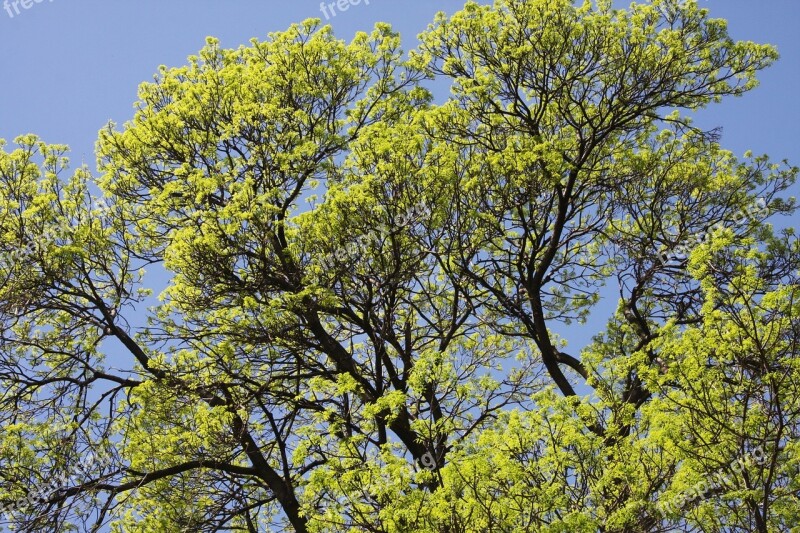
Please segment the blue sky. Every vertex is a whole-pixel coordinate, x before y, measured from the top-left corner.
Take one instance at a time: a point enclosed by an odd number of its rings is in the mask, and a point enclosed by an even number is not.
[[[263,40],[269,32],[285,30],[291,23],[314,17],[325,18],[320,9],[320,0],[238,0],[231,2],[200,0],[137,0],[133,2],[98,0],[43,0],[11,18],[5,10],[0,10],[0,70],[3,74],[0,89],[0,137],[9,140],[22,133],[34,132],[49,142],[70,144],[78,161],[83,155],[89,163],[98,131],[110,118],[120,123],[131,118],[138,84],[151,80],[159,65],[178,66],[186,63],[186,57],[202,48],[207,35],[220,38],[223,46],[235,48],[255,37]],[[455,11],[463,5],[463,0],[368,0],[330,18],[339,37],[349,40],[357,30],[369,30],[379,21],[390,21],[404,37],[407,48],[413,48],[417,34],[423,30],[438,10]]]
[[[220,38],[224,46],[235,47],[309,17],[323,17],[319,0],[237,0],[230,2],[203,0],[138,0],[134,2],[96,0],[26,0],[32,3],[27,10],[18,4],[19,14],[0,9],[0,137],[9,140],[22,133],[36,133],[49,142],[70,144],[75,160],[91,163],[97,131],[110,119],[121,123],[130,118],[138,84],[150,79],[160,64],[175,66],[184,64],[186,57],[200,49],[209,34]],[[734,38],[777,44],[782,55],[781,62],[761,75],[762,86],[740,99],[732,99],[703,113],[699,124],[724,127],[723,143],[739,155],[748,149],[800,162],[800,104],[795,96],[800,79],[800,0],[700,0],[716,16],[728,19]],[[403,36],[406,49],[414,47],[417,34],[425,28],[437,10],[452,12],[463,5],[463,0],[367,0],[330,19],[339,37],[349,39],[355,31],[370,29],[376,21],[389,21]]]

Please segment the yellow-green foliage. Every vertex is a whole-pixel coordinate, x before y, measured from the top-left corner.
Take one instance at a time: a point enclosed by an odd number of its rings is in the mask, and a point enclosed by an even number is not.
[[[800,445],[798,246],[792,230],[777,236],[764,219],[795,207],[778,196],[793,183],[798,170],[747,154],[740,160],[686,118],[689,112],[756,87],[756,73],[778,58],[772,46],[737,41],[695,1],[655,0],[615,11],[610,0],[497,0],[493,6],[469,2],[455,15],[439,14],[408,56],[386,23],[345,43],[314,19],[231,51],[212,38],[184,67],[161,67],[152,82],[142,84],[132,120],[102,129],[97,145],[99,177],[83,167],[70,171],[65,148],[22,135],[12,150],[0,143],[0,500],[22,531],[90,530],[99,518],[115,532],[265,531],[422,533],[648,531],[786,531],[800,523],[797,474]],[[604,328],[585,346],[575,346],[569,326],[586,324],[607,283],[620,294]],[[450,81],[450,98],[435,103],[426,82]]]

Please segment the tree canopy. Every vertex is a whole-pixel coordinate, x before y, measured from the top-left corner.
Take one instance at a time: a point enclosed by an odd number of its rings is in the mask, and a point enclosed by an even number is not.
[[[153,81],[141,85],[133,119],[99,131],[96,169],[70,169],[66,148],[27,134],[0,148],[0,508],[19,531],[166,532],[266,531],[325,532],[762,532],[787,531],[800,522],[800,285],[800,246],[792,229],[774,230],[775,216],[794,213],[794,200],[784,196],[798,173],[788,162],[724,150],[719,133],[695,127],[690,113],[756,87],[756,74],[778,59],[773,46],[731,40],[725,24],[692,1],[653,0],[619,11],[609,1],[498,0],[492,7],[471,2],[450,17],[440,13],[407,55],[389,24],[344,42],[314,19],[234,50],[213,39],[182,68],[161,68]],[[609,319],[586,346],[569,339],[597,311]],[[434,99],[431,83],[449,83],[450,97]]]

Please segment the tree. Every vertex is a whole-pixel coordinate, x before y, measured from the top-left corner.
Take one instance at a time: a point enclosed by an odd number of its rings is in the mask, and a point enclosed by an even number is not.
[[[0,500],[23,532],[111,526],[114,531],[361,531],[394,532],[552,531],[776,531],[798,522],[797,439],[798,244],[791,231],[777,235],[765,219],[795,209],[781,194],[793,184],[798,169],[761,157],[738,159],[720,146],[717,133],[696,129],[686,113],[755,87],[755,74],[778,57],[771,46],[730,40],[724,25],[694,3],[660,0],[615,11],[606,1],[575,6],[565,0],[499,0],[493,7],[470,3],[452,17],[439,16],[407,59],[387,24],[344,44],[313,20],[236,50],[223,50],[213,38],[185,68],[161,69],[154,82],[141,85],[136,116],[120,129],[110,123],[98,140],[99,177],[82,167],[67,177],[66,149],[24,135],[11,153],[0,150],[0,274],[0,379],[6,392],[0,399]],[[619,282],[619,307],[591,345],[567,351],[564,326],[584,322],[613,278]],[[428,79],[451,80],[452,98],[437,104],[424,86]],[[169,281],[155,303],[145,269],[168,273]]]

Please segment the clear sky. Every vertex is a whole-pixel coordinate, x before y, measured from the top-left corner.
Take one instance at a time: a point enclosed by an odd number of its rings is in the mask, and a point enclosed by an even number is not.
[[[220,38],[224,47],[237,47],[254,37],[264,38],[268,32],[284,30],[290,23],[313,17],[325,18],[318,0],[236,0],[232,1],[190,0],[23,0],[17,5],[18,15],[9,0],[10,14],[0,3],[0,137],[9,140],[22,133],[36,133],[48,142],[70,144],[77,162],[83,156],[88,164],[93,161],[92,151],[98,130],[110,119],[121,123],[130,118],[138,84],[151,79],[159,64],[178,66],[203,46],[206,35]],[[739,155],[747,149],[800,163],[800,101],[796,96],[800,79],[800,0],[700,0],[716,16],[728,19],[734,38],[777,44],[782,55],[782,61],[761,76],[762,86],[740,99],[733,99],[703,114],[701,125],[724,126],[723,144]],[[406,49],[414,47],[417,34],[426,27],[437,10],[452,12],[463,5],[463,0],[366,0],[330,18],[338,37],[349,39],[356,30],[369,30],[377,20],[390,22],[403,36]]]

